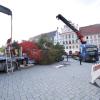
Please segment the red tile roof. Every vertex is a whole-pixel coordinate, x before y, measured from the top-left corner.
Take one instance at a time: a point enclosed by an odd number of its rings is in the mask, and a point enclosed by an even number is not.
[[[79,28],[80,33],[84,35],[90,35],[99,33],[100,35],[100,24],[95,24],[93,25],[82,27]]]

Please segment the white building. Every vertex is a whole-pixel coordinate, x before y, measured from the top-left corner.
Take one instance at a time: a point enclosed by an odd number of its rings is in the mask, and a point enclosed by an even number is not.
[[[54,44],[56,44],[58,42],[62,45],[64,46],[66,52],[69,53],[69,51],[72,51],[72,53],[75,53],[75,51],[79,51],[79,47],[81,43],[80,44],[80,40],[78,40],[76,33],[72,31],[69,27],[65,25],[61,30],[63,31],[59,32],[61,33],[57,32],[54,38]],[[94,25],[93,25],[82,27],[79,28],[79,31],[84,37],[87,42],[87,44],[93,44],[98,46],[99,52],[100,50],[100,24],[96,24]],[[77,26],[76,28],[78,29]]]
[[[75,51],[79,51],[79,48],[80,42],[77,37],[76,33],[72,31],[69,27],[65,25],[61,30],[61,32],[58,32],[58,30],[54,38],[54,44],[56,44],[58,42],[62,45],[64,46],[66,52],[69,53],[71,51],[73,53],[75,53]]]

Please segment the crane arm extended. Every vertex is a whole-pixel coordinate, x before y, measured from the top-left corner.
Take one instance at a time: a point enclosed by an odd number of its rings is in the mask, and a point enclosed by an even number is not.
[[[1,5],[0,6],[0,12],[4,13],[5,14],[13,16],[12,15],[12,11],[8,8]]]
[[[61,20],[63,22],[76,33],[77,37],[79,38],[81,43],[84,44],[86,44],[86,41],[83,40],[84,37],[83,36],[73,25],[71,25],[69,21],[64,18],[61,14],[58,14],[56,17],[56,18]]]

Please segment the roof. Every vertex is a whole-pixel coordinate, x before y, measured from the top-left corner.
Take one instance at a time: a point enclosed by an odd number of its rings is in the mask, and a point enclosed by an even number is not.
[[[44,34],[47,34],[48,36],[53,37],[56,35],[57,30],[49,32],[46,33],[42,33]]]
[[[54,38],[54,37],[56,34],[57,30],[53,31],[51,31],[46,33],[42,33],[42,34],[29,38],[31,39],[28,40],[35,41],[33,40],[38,41],[38,39],[42,36],[40,35],[45,35],[50,38]]]
[[[91,35],[95,34],[100,33],[100,24],[95,24],[93,25],[82,27],[79,28],[80,33],[84,35]]]

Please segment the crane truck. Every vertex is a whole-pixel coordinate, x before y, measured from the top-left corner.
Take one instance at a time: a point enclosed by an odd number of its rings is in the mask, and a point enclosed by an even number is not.
[[[84,39],[84,37],[72,24],[60,14],[59,13],[56,17],[57,19],[62,21],[64,23],[71,29],[72,29],[72,32],[73,30],[76,34],[81,43],[79,53],[80,51],[80,53],[82,60],[82,61],[89,62],[95,62],[99,60],[98,49],[99,48],[95,45],[89,44],[88,45]]]

